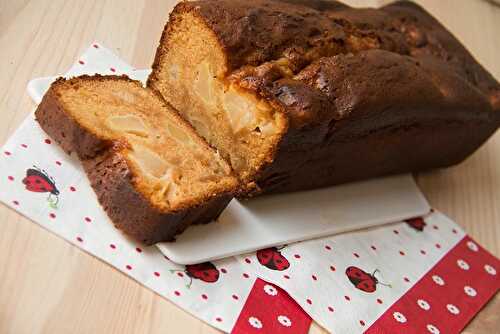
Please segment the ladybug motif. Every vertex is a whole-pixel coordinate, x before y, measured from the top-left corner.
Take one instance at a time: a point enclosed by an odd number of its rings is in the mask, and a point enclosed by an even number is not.
[[[288,260],[284,257],[276,247],[272,247],[257,251],[257,258],[260,264],[270,269],[279,271],[283,271],[289,268],[290,264]]]
[[[409,226],[418,231],[422,232],[427,224],[424,221],[422,217],[416,217],[418,218],[414,218],[406,220],[405,221]]]
[[[209,283],[213,283],[217,281],[219,277],[219,272],[217,268],[210,262],[206,262],[200,264],[190,265],[186,265],[186,274],[191,277],[195,279],[199,279],[205,282]]]
[[[207,283],[214,283],[218,281],[220,275],[219,271],[215,266],[215,265],[210,262],[203,262],[205,263],[190,265],[186,265],[184,271],[190,279],[190,281],[187,287],[190,288],[193,279],[198,279]],[[172,272],[178,272],[181,270],[169,270]]]
[[[346,269],[346,274],[351,283],[358,289],[368,293],[372,293],[376,291],[377,283],[382,285],[391,287],[391,285],[379,282],[375,275],[378,271],[378,269],[371,274],[368,273],[359,268],[354,266],[351,266]]]
[[[51,207],[56,208],[59,200],[58,196],[60,193],[56,186],[55,181],[46,171],[39,168],[35,166],[32,168],[26,170],[26,177],[21,181],[25,186],[26,190],[33,192],[46,193],[50,193],[47,199]],[[55,198],[54,200],[53,195]]]

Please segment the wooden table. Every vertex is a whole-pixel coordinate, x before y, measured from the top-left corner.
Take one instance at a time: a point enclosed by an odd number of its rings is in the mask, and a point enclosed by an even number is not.
[[[0,205],[0,333],[216,333],[217,331],[105,264],[4,207]],[[175,0],[0,0],[0,143],[4,143],[34,106],[24,90],[28,80],[34,77],[64,73],[87,46],[94,40],[100,41],[130,63],[139,68],[150,67],[161,32]],[[486,145],[460,166],[418,175],[418,182],[432,205],[447,214],[495,255],[500,256],[500,133],[497,133]],[[500,8],[485,0],[420,0],[419,2],[444,23],[496,77],[500,80]],[[500,293],[469,326],[465,333],[496,333],[500,327]],[[365,0],[350,0],[351,5],[380,5],[389,1]],[[310,333],[324,333],[318,326],[313,326]]]

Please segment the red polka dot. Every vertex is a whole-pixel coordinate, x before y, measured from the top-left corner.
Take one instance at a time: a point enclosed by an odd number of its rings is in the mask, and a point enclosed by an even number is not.
[[[126,265],[126,269],[128,270],[132,270],[132,266],[130,265]]]
[[[331,246],[327,245],[325,245],[325,249],[327,250],[331,250],[332,249]]]
[[[10,181],[14,181],[14,177],[12,176],[8,176],[8,180]]]
[[[21,147],[26,148],[27,148],[29,147],[25,144],[21,144]]]
[[[330,270],[332,271],[336,271],[336,268],[334,266],[330,266]]]
[[[182,277],[184,277],[184,274],[181,272],[177,272],[177,276]]]
[[[233,294],[232,297],[234,300],[238,300],[239,298],[237,295]]]
[[[11,202],[13,203],[13,204],[17,206],[19,205],[19,202],[16,200],[15,200]]]
[[[80,237],[75,238],[78,240],[76,241],[83,242],[83,239]]]
[[[438,243],[434,246],[439,249],[441,248],[441,245]]]
[[[226,272],[227,274],[227,270],[225,268],[221,268],[220,271],[225,274]]]
[[[317,281],[317,277],[314,275],[311,276],[314,281]]]
[[[455,228],[451,230],[453,231],[452,232],[455,234],[459,233],[458,232]]]
[[[112,67],[110,69],[111,72],[116,72],[116,69]]]
[[[312,300],[311,299],[307,299],[306,302],[310,305],[312,305]]]
[[[362,320],[359,321],[359,322],[361,326],[365,326],[365,322]]]
[[[248,264],[252,263],[250,262],[252,261],[248,258],[245,258],[245,262]]]
[[[294,256],[296,259],[300,259],[302,257],[298,254],[294,254]]]
[[[405,277],[404,278],[405,283],[406,282],[410,282],[409,278]]]
[[[376,250],[378,249],[373,245],[372,244],[371,249],[375,251]]]
[[[86,63],[85,62],[81,60],[79,60],[78,63],[82,65]]]
[[[420,252],[422,255],[426,255],[426,251],[424,250],[420,250]]]
[[[436,230],[440,229],[439,228],[437,225],[433,225],[433,229]]]
[[[345,300],[350,301],[351,300],[349,296],[346,295],[344,296]]]
[[[89,223],[92,221],[91,218],[87,217],[85,217],[84,220]]]
[[[160,273],[158,272],[154,272],[154,274],[156,277],[160,277]]]
[[[109,247],[112,249],[116,249],[116,246],[114,244],[110,244]]]
[[[138,247],[137,246],[136,251],[139,253],[143,252],[142,251],[142,249]]]
[[[175,290],[174,293],[176,296],[180,296],[181,294],[179,291]]]
[[[358,255],[360,254],[355,253],[352,254],[357,258],[361,257]]]
[[[5,155],[10,156],[11,154],[12,153],[8,151],[4,151],[4,153]]]
[[[96,44],[93,44],[93,47],[97,49],[100,47]]]
[[[45,141],[45,143],[50,145],[51,144],[51,140],[49,139],[45,139],[44,143]]]
[[[290,279],[290,276],[285,274],[285,275],[282,276],[286,279]]]
[[[334,312],[334,311],[333,307],[329,306],[328,307],[328,311],[330,312]]]
[[[243,273],[243,277],[245,278],[249,278],[249,275],[247,273]]]
[[[217,322],[222,322],[222,318],[218,317],[215,319]]]
[[[395,230],[393,230],[393,233],[397,235],[399,234],[399,231]]]
[[[59,161],[54,162],[59,166],[60,166],[63,164]]]
[[[201,295],[202,299],[207,300],[208,298],[209,297],[205,294],[203,294]]]
[[[50,213],[49,216],[50,218],[55,219],[56,217],[57,216],[53,213]]]
[[[72,186],[69,188],[71,192],[75,192],[76,190],[76,188]]]
[[[382,300],[378,298],[377,301],[378,304],[383,304],[383,301]]]
[[[406,255],[405,254],[405,252],[403,251],[399,251],[399,254],[402,256]]]

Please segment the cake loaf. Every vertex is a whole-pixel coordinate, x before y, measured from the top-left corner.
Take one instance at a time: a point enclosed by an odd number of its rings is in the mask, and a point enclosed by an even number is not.
[[[157,91],[185,117],[201,135],[227,159],[242,181],[248,194],[291,191],[320,187],[390,174],[412,172],[448,166],[461,162],[490,137],[500,125],[500,85],[439,22],[417,5],[409,2],[397,2],[378,9],[355,9],[334,1],[312,0],[202,0],[180,3],[175,7],[164,30],[147,85]]]
[[[232,175],[230,166],[174,111],[153,91],[143,88],[140,82],[117,76],[83,76],[68,80],[58,79],[49,89],[35,113],[37,120],[43,129],[69,153],[74,151],[81,161],[100,203],[117,228],[137,240],[146,244],[171,240],[191,224],[208,223],[217,217],[230,201],[238,186],[238,179]]]

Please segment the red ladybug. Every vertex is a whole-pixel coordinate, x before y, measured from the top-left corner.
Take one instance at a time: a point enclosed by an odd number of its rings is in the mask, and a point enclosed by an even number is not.
[[[205,262],[200,264],[188,265],[185,266],[185,272],[190,279],[190,281],[187,285],[188,289],[191,285],[193,279],[198,279],[207,283],[214,283],[218,281],[220,275],[219,271],[215,266],[215,265],[210,262]],[[180,271],[182,270],[170,270],[172,273]]]
[[[423,219],[422,217],[419,217],[415,218],[409,219],[405,221],[409,226],[418,231],[423,231],[426,224]]]
[[[270,269],[279,271],[283,271],[289,268],[290,264],[288,260],[284,257],[276,247],[272,247],[257,251],[257,258],[260,264]]]
[[[191,265],[186,265],[186,274],[190,277],[201,280],[208,283],[213,283],[217,281],[219,277],[219,270],[210,262],[207,262],[199,264]]]
[[[46,171],[42,170],[35,166],[34,166],[26,171],[26,177],[22,181],[28,191],[35,192],[45,193],[49,193],[48,200],[51,206],[56,207],[58,202],[59,191],[56,186],[54,179],[48,175]],[[51,198],[55,195],[55,199]]]
[[[359,268],[354,266],[351,266],[347,268],[345,273],[350,281],[356,288],[365,292],[372,293],[376,291],[377,284],[381,284],[390,287],[390,285],[379,282],[375,275],[378,270],[375,270],[372,275],[368,273]]]

